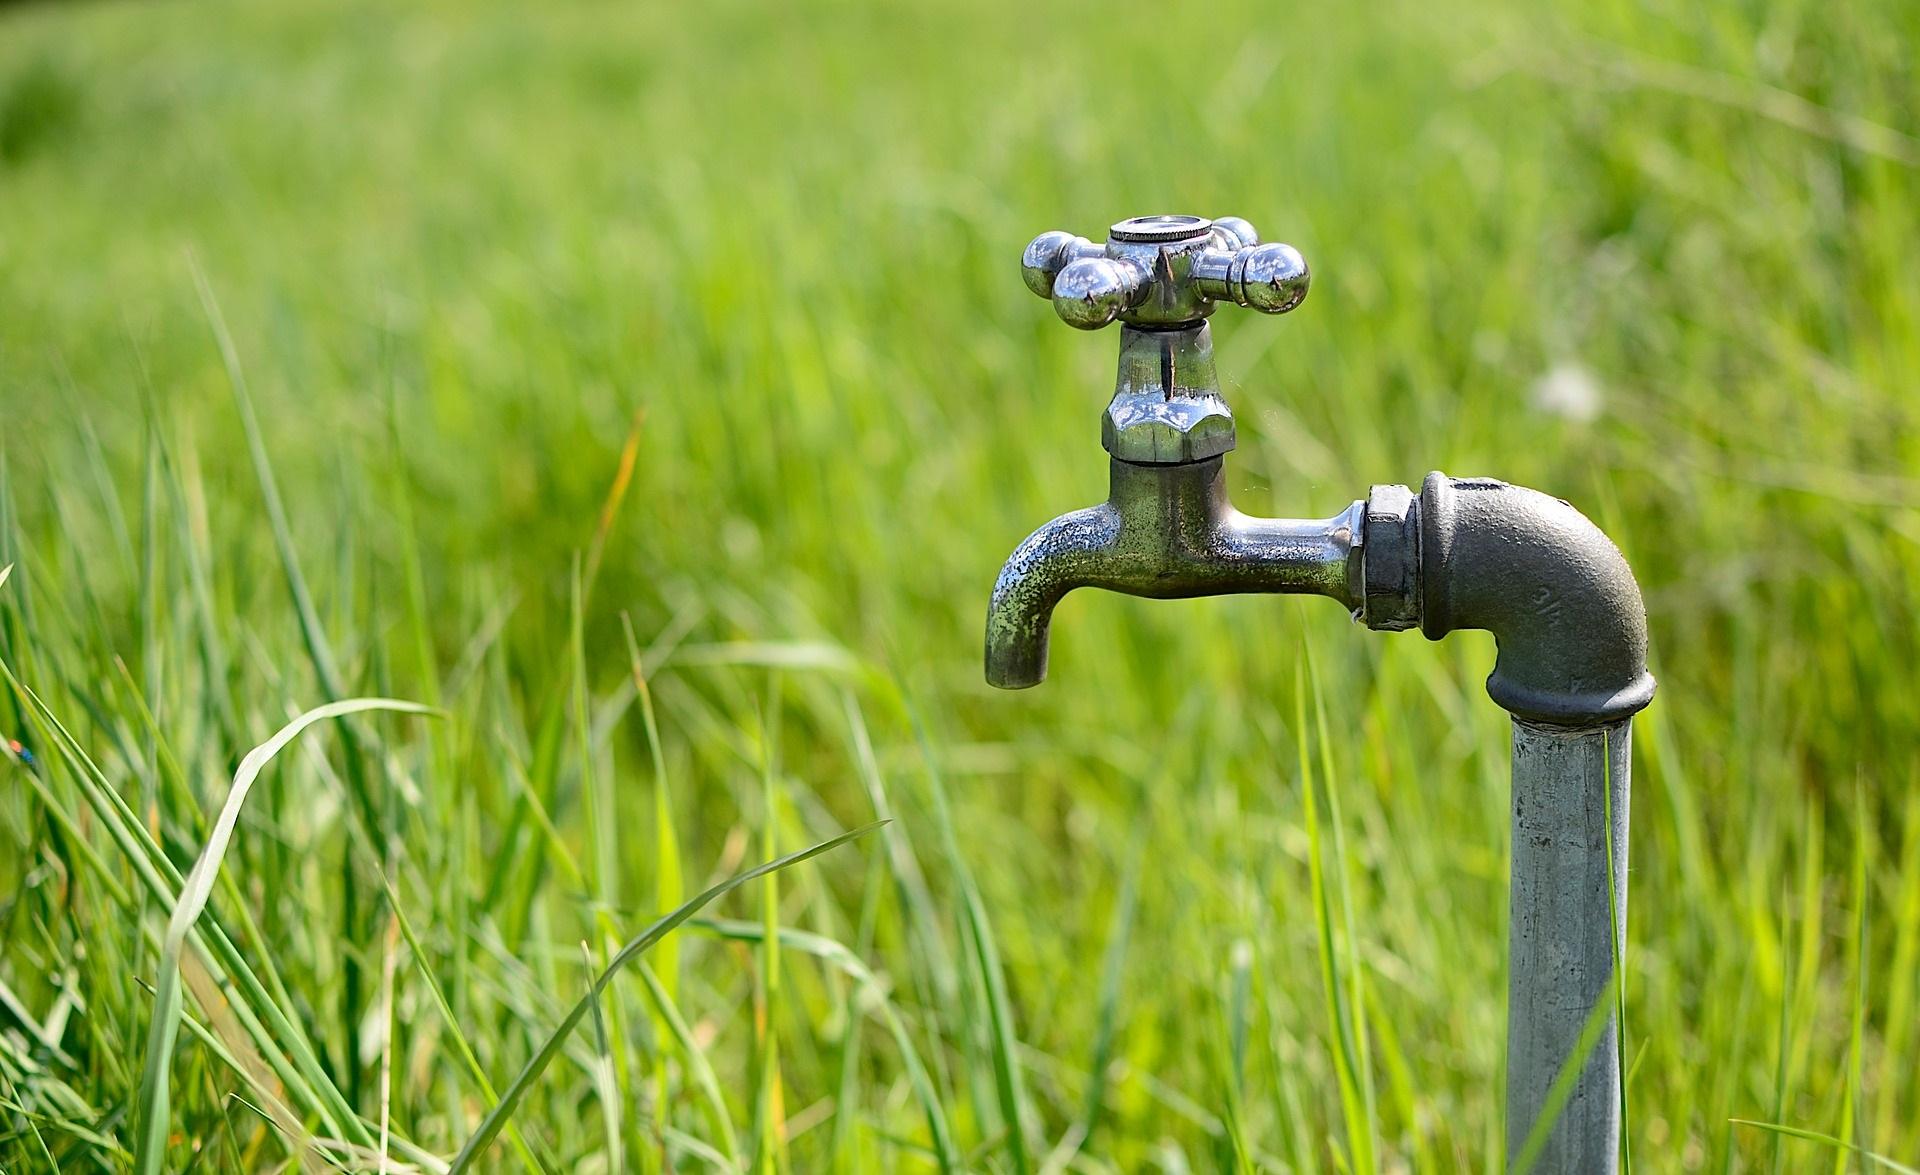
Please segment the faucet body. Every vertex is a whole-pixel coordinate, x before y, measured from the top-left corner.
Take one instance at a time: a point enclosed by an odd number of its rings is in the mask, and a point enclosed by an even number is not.
[[[1116,387],[1100,428],[1112,473],[1108,501],[1052,519],[1019,544],[1000,572],[987,612],[985,669],[991,685],[1024,689],[1045,678],[1051,613],[1065,593],[1084,586],[1157,599],[1254,592],[1315,593],[1337,600],[1370,629],[1391,631],[1419,627],[1430,640],[1464,627],[1492,631],[1499,650],[1487,691],[1514,718],[1507,1132],[1509,1162],[1526,1155],[1538,1173],[1613,1172],[1618,1156],[1621,1098],[1617,1028],[1609,1012],[1597,1043],[1580,1040],[1593,1010],[1615,997],[1614,975],[1624,944],[1631,716],[1651,701],[1645,612],[1638,586],[1619,551],[1598,528],[1565,501],[1498,481],[1429,475],[1418,495],[1402,485],[1377,485],[1340,515],[1318,521],[1252,518],[1233,509],[1224,486],[1224,456],[1235,444],[1231,411],[1220,394],[1206,318],[1219,300],[1275,314],[1297,307],[1308,288],[1307,266],[1287,245],[1263,245],[1245,220],[1158,215],[1120,222],[1104,246],[1059,232],[1037,237],[1023,256],[1024,280],[1071,325],[1087,330],[1123,322]],[[1555,1079],[1584,1046],[1576,1080],[1552,1120],[1541,1121]]]
[[[1005,689],[1037,686],[1046,673],[1051,610],[1074,588],[1092,587],[1134,596],[1165,599],[1244,593],[1306,593],[1330,596],[1353,608],[1360,504],[1324,520],[1267,519],[1243,515],[1228,502],[1222,456],[1186,464],[1145,466],[1111,458],[1111,493],[1106,503],[1060,516],[1042,526],[1019,545],[1003,567],[992,593],[987,628],[986,672],[989,683]]]

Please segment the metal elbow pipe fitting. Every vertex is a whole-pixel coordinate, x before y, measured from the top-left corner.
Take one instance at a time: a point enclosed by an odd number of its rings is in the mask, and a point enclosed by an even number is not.
[[[1522,720],[1560,726],[1596,726],[1628,717],[1651,702],[1655,681],[1646,668],[1647,621],[1640,590],[1623,556],[1602,531],[1568,503],[1533,490],[1486,478],[1451,478],[1437,472],[1428,475],[1417,498],[1401,486],[1376,487],[1369,500],[1364,543],[1367,582],[1362,617],[1374,628],[1418,627],[1433,641],[1461,628],[1493,632],[1499,653],[1486,687],[1494,701]]]

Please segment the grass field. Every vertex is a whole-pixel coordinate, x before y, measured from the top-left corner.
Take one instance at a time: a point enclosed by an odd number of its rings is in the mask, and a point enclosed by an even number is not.
[[[1019,284],[1017,254],[1032,234],[1165,210],[1244,215],[1314,264],[1314,295],[1285,320],[1222,313],[1215,331],[1242,438],[1229,467],[1243,509],[1313,518],[1430,469],[1501,476],[1572,499],[1619,539],[1647,592],[1661,694],[1637,725],[1625,1035],[1629,1154],[1642,1170],[1870,1170],[1860,1153],[1733,1119],[1777,1124],[1920,1164],[1920,278],[1920,5],[1885,2],[1340,6],[644,5],[105,3],[0,8],[0,567],[0,733],[28,751],[0,761],[0,1169],[211,1170],[442,1167],[474,1139],[479,1170],[1494,1170],[1500,1167],[1508,721],[1483,695],[1491,640],[1369,634],[1324,601],[1068,599],[1044,688],[995,694],[978,665],[986,593],[1007,550],[1035,524],[1105,493],[1098,429],[1115,339],[1070,332]],[[365,712],[316,724],[258,774],[218,871],[190,877],[247,751],[322,702],[375,695],[429,704],[438,716]],[[619,947],[707,885],[884,817],[885,827],[720,897],[584,999]]]

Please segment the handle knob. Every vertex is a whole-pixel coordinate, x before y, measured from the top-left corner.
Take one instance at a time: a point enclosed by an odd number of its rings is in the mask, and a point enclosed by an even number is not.
[[[1136,305],[1148,291],[1152,278],[1151,273],[1135,261],[1099,256],[1079,259],[1068,264],[1053,281],[1052,299],[1057,315],[1070,326],[1086,330],[1101,329]]]
[[[1209,220],[1196,216],[1162,215],[1131,218],[1113,226],[1104,245],[1061,231],[1043,233],[1029,244],[1022,257],[1023,280],[1036,295],[1050,298],[1063,322],[1092,331],[1119,319],[1133,326],[1164,329],[1202,321],[1220,300],[1274,315],[1291,311],[1305,298],[1310,281],[1309,268],[1296,250],[1284,244],[1262,244],[1253,225],[1238,216]]]
[[[1297,307],[1307,295],[1311,274],[1302,256],[1288,244],[1270,243],[1245,246],[1227,254],[1210,250],[1195,261],[1192,274],[1203,295],[1211,299],[1230,301],[1237,305],[1270,314],[1286,313]]]
[[[1056,276],[1074,260],[1104,256],[1102,247],[1084,238],[1062,231],[1052,231],[1039,235],[1027,246],[1022,259],[1022,273],[1024,282],[1035,295],[1045,298],[1051,297]]]

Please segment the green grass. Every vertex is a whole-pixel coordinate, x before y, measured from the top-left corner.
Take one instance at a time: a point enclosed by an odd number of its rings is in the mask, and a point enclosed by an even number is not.
[[[1920,592],[1920,125],[1914,4],[1540,5],[1043,9],[997,1],[914,6],[103,3],[0,9],[0,567],[0,730],[34,757],[0,759],[0,1168],[228,1170],[443,1165],[467,1148],[476,1169],[781,1170],[1497,1170],[1501,1137],[1507,720],[1482,694],[1490,640],[1368,634],[1322,601],[1068,599],[1043,689],[999,695],[980,680],[982,609],[999,561],[1034,524],[1105,492],[1097,430],[1114,340],[1064,329],[1014,271],[1030,236],[1162,209],[1245,215],[1314,264],[1314,294],[1285,320],[1221,313],[1217,352],[1241,426],[1232,489],[1245,510],[1324,517],[1380,481],[1490,473],[1568,497],[1619,538],[1647,591],[1661,695],[1638,723],[1624,998],[1631,1157],[1643,1170],[1782,1171],[1920,1161]],[[351,715],[308,734],[261,769],[183,938],[167,930],[247,750],[313,708],[358,697],[412,699],[444,716]],[[689,896],[883,818],[874,833],[730,892],[660,939]],[[1602,396],[1591,421],[1548,412],[1535,390],[1555,368],[1583,371]],[[157,1008],[180,1016],[167,1064],[149,1055]]]

